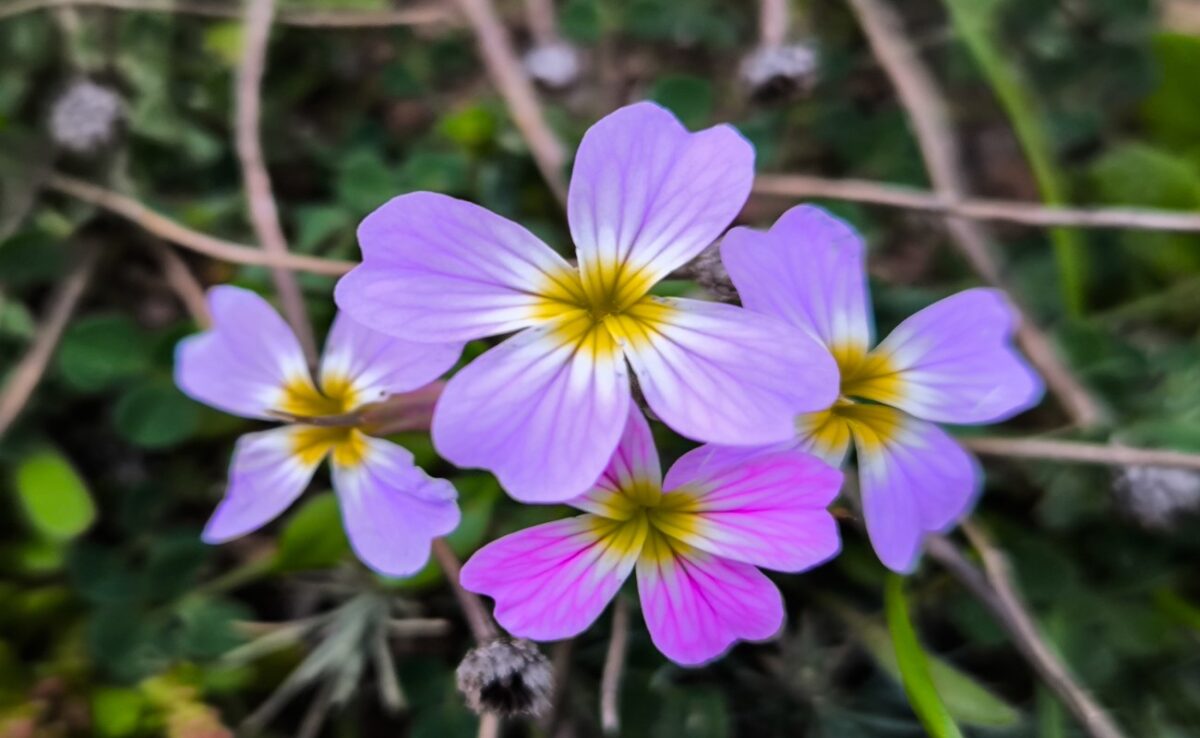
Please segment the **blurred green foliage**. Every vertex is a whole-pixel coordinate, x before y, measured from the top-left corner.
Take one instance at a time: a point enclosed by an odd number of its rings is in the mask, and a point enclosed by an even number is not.
[[[251,242],[231,132],[232,78],[243,38],[237,21],[80,7],[76,25],[39,12],[0,19],[0,376],[29,348],[54,287],[84,244],[104,249],[99,271],[28,408],[0,443],[5,512],[0,522],[0,735],[215,738],[252,715],[286,684],[289,696],[261,733],[291,737],[329,683],[345,697],[328,716],[326,736],[472,736],[478,725],[453,688],[453,669],[470,642],[437,564],[403,581],[368,574],[351,555],[325,476],[279,523],[227,546],[205,546],[198,535],[221,494],[233,441],[260,424],[225,416],[186,399],[171,383],[174,343],[195,329],[153,254],[158,244],[134,225],[40,187],[51,167],[122,192],[198,231]],[[854,523],[845,524],[843,555],[806,576],[779,576],[790,619],[777,643],[743,646],[704,670],[684,670],[663,662],[636,617],[621,694],[623,736],[919,736],[939,703],[965,736],[1082,736],[1080,729],[1036,678],[986,611],[933,562],[926,562],[884,613],[886,579]],[[974,188],[981,195],[1198,211],[1200,201],[1200,29],[1165,26],[1147,0],[936,2],[894,3],[947,92]],[[335,258],[356,258],[355,226],[373,208],[402,192],[426,188],[465,198],[520,221],[565,253],[570,245],[565,219],[478,61],[466,28],[313,29],[279,26],[273,36],[263,100],[264,146],[292,250]],[[1005,549],[1040,626],[1080,679],[1134,737],[1182,738],[1200,725],[1200,544],[1195,474],[991,460],[979,517]],[[928,185],[905,115],[849,11],[840,3],[793,3],[795,41],[813,44],[820,60],[811,93],[765,97],[748,90],[738,65],[756,44],[755,4],[720,0],[566,0],[557,4],[562,34],[584,52],[584,73],[569,90],[541,90],[553,126],[571,148],[593,120],[632,99],[656,99],[694,128],[730,120],[756,145],[758,168]],[[996,225],[990,229],[1010,280],[1112,417],[1091,439],[1200,452],[1200,236],[1141,232],[1074,232],[1066,282],[1049,233]],[[869,238],[875,307],[881,332],[929,302],[979,281],[948,246],[939,223],[921,215],[829,202]],[[456,471],[437,458],[426,432],[397,437],[430,473],[451,477],[461,495],[464,522],[449,540],[461,557],[502,533],[561,516],[565,510],[516,505],[486,473]],[[56,148],[45,123],[56,96],[80,74],[112,87],[125,101],[124,117],[110,146],[82,156]],[[558,735],[597,736],[599,679],[611,620],[607,616],[573,643]],[[205,285],[230,281],[271,294],[269,274],[186,254],[187,265]],[[410,617],[449,618],[446,635],[390,639],[391,667],[375,651],[379,624]],[[332,319],[331,278],[301,275],[310,310],[321,329]],[[1051,400],[1003,430],[1031,434],[1061,427],[1064,420]],[[284,7],[371,10],[388,7],[384,0],[289,0]],[[754,198],[743,221],[766,226],[787,204]],[[665,463],[690,445],[658,428]],[[500,4],[525,49],[520,3]],[[398,680],[405,707],[390,713],[387,673]],[[664,294],[699,294],[691,281],[662,284]],[[549,726],[512,724],[513,735],[551,735]],[[966,35],[953,10],[979,14]]]

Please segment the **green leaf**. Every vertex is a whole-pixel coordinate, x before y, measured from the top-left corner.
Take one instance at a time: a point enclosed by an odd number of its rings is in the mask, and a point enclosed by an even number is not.
[[[276,570],[291,571],[330,568],[345,558],[350,549],[343,527],[336,497],[330,491],[309,497],[289,518],[279,537],[279,543],[275,561]]]
[[[230,21],[213,24],[205,31],[203,43],[205,51],[209,53],[224,65],[231,68],[237,65],[241,57],[243,36],[242,23]]]
[[[119,738],[135,734],[138,729],[142,712],[145,707],[145,700],[139,691],[127,688],[102,687],[96,690],[91,696],[91,713],[93,727],[97,735],[106,738]]]
[[[90,492],[82,479],[63,455],[56,451],[47,449],[28,456],[17,466],[15,487],[20,504],[30,524],[40,535],[53,540],[71,540],[86,531],[94,522],[96,511]]]
[[[27,340],[32,338],[36,330],[34,319],[25,305],[5,295],[0,292],[0,338],[7,337],[13,337]]]
[[[1145,99],[1142,110],[1144,120],[1156,141],[1181,150],[1191,149],[1200,139],[1200,107],[1196,103],[1200,90],[1200,36],[1178,33],[1163,33],[1155,36],[1152,43],[1157,71],[1155,88]]]
[[[691,128],[698,128],[707,124],[713,109],[713,91],[711,83],[703,78],[686,75],[672,75],[659,78],[651,91],[650,98],[675,113],[685,125]]]
[[[173,384],[164,381],[138,386],[123,394],[117,402],[114,412],[114,423],[121,436],[139,446],[155,449],[171,447],[189,438],[196,431],[200,415],[200,406],[184,395]]]
[[[149,363],[150,350],[140,329],[128,318],[121,316],[95,316],[76,321],[65,333],[58,357],[58,366],[65,380],[75,388],[84,391],[95,391],[103,389],[114,383],[145,371]]]
[[[489,109],[481,105],[472,105],[445,115],[438,123],[438,130],[442,135],[467,149],[478,149],[489,143],[495,138],[499,125],[496,115]]]
[[[931,674],[930,668],[909,616],[903,577],[894,574],[889,576],[885,586],[885,605],[886,617],[902,679],[904,688],[914,712],[928,733],[935,738],[961,738],[961,733],[946,707]]]
[[[404,189],[412,191],[423,190],[445,193],[463,192],[466,188],[468,173],[468,161],[462,153],[454,152],[418,151],[410,156],[405,162],[401,172]]]
[[[957,721],[970,725],[1001,728],[1013,726],[1020,721],[1020,713],[1013,707],[992,693],[969,675],[935,655],[927,655],[930,675],[950,714]],[[879,667],[898,682],[904,683],[896,650],[884,624],[847,608],[837,607],[837,612],[849,626],[854,636],[866,650]]]

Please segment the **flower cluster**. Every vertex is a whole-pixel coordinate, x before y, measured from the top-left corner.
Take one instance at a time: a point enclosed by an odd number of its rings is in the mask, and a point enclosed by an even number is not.
[[[357,408],[434,381],[453,366],[465,341],[510,335],[450,377],[434,411],[431,430],[437,452],[457,466],[491,470],[512,498],[529,503],[564,503],[583,513],[521,531],[485,545],[461,570],[462,587],[493,598],[498,622],[517,638],[554,641],[587,629],[634,571],[650,637],[669,659],[687,665],[710,662],[737,641],[770,638],[786,616],[779,591],[759,568],[794,574],[836,556],[841,540],[829,506],[838,494],[851,439],[857,450],[862,512],[871,541],[883,564],[899,572],[914,568],[924,535],[946,530],[968,513],[982,485],[977,463],[935,423],[974,424],[1000,421],[1036,403],[1042,384],[1011,346],[1015,314],[997,291],[968,289],[918,312],[874,346],[861,240],[847,225],[814,207],[794,207],[767,232],[728,227],[750,194],[754,149],[729,125],[690,133],[667,111],[645,102],[618,110],[593,126],[580,143],[568,197],[568,221],[578,261],[569,262],[523,227],[470,203],[427,192],[398,196],[367,217],[358,231],[364,261],[337,284],[338,315],[314,383],[296,340],[280,317],[253,293],[225,286],[212,290],[215,328],[180,344],[177,383],[194,398],[248,418],[292,420],[292,425],[244,436],[235,451],[227,494],[205,531],[206,541],[224,541],[266,524],[302,492],[320,462],[328,456],[349,537],[363,562],[386,575],[409,574],[425,563],[431,539],[453,529],[459,519],[452,486],[415,468],[411,454],[354,421]],[[743,305],[655,296],[653,287],[724,235],[720,255]],[[662,473],[651,430],[638,398],[669,429],[700,444]]]

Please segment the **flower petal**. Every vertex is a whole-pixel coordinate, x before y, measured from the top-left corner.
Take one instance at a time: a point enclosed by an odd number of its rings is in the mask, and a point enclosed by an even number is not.
[[[560,502],[579,496],[597,481],[616,447],[627,419],[630,396],[628,373],[615,345],[602,328],[573,329],[560,321],[550,326],[528,329],[486,352],[448,381],[435,412],[432,431],[436,448],[443,457],[460,467],[483,467],[494,473],[511,496],[524,502]]]
[[[638,588],[644,618],[655,646],[672,661],[685,666],[699,665],[716,659],[738,640],[765,640],[778,633],[784,622],[784,608],[780,592],[768,578],[753,566],[728,560],[687,546],[660,535],[651,535],[637,563]]]
[[[795,447],[802,451],[813,454],[835,468],[840,468],[845,461],[851,440],[850,428],[846,421],[832,409],[801,415],[796,419],[797,437]]]
[[[477,205],[439,194],[420,192],[396,197],[369,215],[359,227],[358,235],[364,262],[340,280],[334,294],[339,307],[367,327],[409,340],[434,343],[463,341],[510,332],[536,323],[540,296],[571,269],[564,259],[524,228]]]
[[[512,635],[537,640],[555,640],[576,636],[592,624],[631,573],[647,532],[644,520],[638,525],[621,526],[592,515],[581,516],[539,525],[501,538],[478,550],[462,568],[460,582],[469,591],[489,596],[495,601],[495,618]]]
[[[227,489],[224,497],[205,527],[201,538],[208,543],[222,543],[258,529],[286,510],[308,485],[316,468],[324,457],[324,451],[309,453],[303,439],[304,429],[290,426],[244,435],[238,439],[231,464]]]
[[[411,453],[398,445],[353,431],[355,448],[349,453],[335,452],[332,457],[332,476],[349,541],[359,558],[372,569],[387,576],[405,576],[420,570],[429,559],[431,539],[452,532],[460,521],[456,490],[450,482],[429,476],[415,464]]]
[[[894,409],[878,405],[856,406],[851,423],[857,450],[863,512],[869,536],[879,558],[890,569],[904,574],[915,567],[923,539],[927,534],[945,532],[970,512],[981,489],[982,477],[975,459],[935,424],[912,417]]]
[[[182,391],[194,399],[234,415],[264,419],[283,402],[286,386],[312,386],[304,354],[292,330],[267,301],[252,291],[231,286],[217,286],[208,291],[208,301],[214,325],[210,330],[181,340],[176,350],[175,381]]]
[[[320,367],[320,382],[328,395],[331,385],[348,384],[358,405],[381,400],[390,395],[417,389],[428,384],[451,368],[457,360],[462,350],[462,343],[433,344],[408,342],[367,328],[344,313],[339,313],[335,318],[328,337]]]
[[[835,556],[841,547],[837,524],[826,508],[836,498],[842,482],[842,473],[813,456],[799,451],[742,449],[724,446],[705,445],[682,456],[667,473],[664,498],[658,514],[670,533],[686,543],[720,557],[780,571],[797,572],[809,569]]]
[[[597,122],[584,136],[577,153],[568,198],[568,219],[583,273],[623,266],[624,274],[641,276],[646,288],[686,262],[712,243],[738,214],[749,195],[754,173],[754,148],[732,126],[722,125],[691,134],[669,111],[647,101],[619,109]]]
[[[792,439],[796,433],[795,419],[798,414],[823,409],[832,404],[838,392],[838,373],[831,355],[816,340],[774,318],[729,305],[692,300],[659,298],[652,303],[659,309],[645,320],[634,316],[622,320],[620,330],[622,346],[633,367],[646,400],[660,419],[680,434],[696,440],[731,445],[761,445]]]
[[[567,502],[574,507],[612,519],[627,519],[639,504],[637,499],[648,495],[658,498],[662,485],[661,464],[648,422],[636,404],[631,402],[626,425],[617,447],[608,465],[592,489],[580,497]]]
[[[791,208],[766,232],[745,228],[733,228],[722,241],[721,257],[744,307],[780,318],[817,336],[826,346],[839,352],[864,354],[873,342],[873,326],[867,286],[863,241],[850,225],[817,207],[805,205]]]
[[[892,405],[921,418],[932,421],[965,424],[998,422],[1035,405],[1044,393],[1041,379],[1011,344],[1018,317],[1000,290],[979,288],[961,292],[929,306],[902,322],[869,356],[879,367],[877,375],[891,375],[894,380],[873,381],[862,396]]]

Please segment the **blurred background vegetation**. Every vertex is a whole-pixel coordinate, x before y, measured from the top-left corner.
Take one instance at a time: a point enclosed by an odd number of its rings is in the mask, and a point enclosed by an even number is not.
[[[237,5],[228,18],[83,6],[17,12],[19,0],[0,0],[0,375],[10,372],[36,339],[44,315],[82,261],[91,278],[34,395],[0,443],[0,737],[65,736],[215,738],[247,723],[247,735],[470,737],[478,725],[453,688],[453,669],[471,641],[437,567],[400,582],[373,577],[350,556],[325,477],[280,523],[224,547],[205,547],[197,535],[222,492],[233,439],[254,426],[189,401],[171,383],[173,344],[197,327],[187,308],[188,284],[233,282],[273,295],[269,272],[181,252],[131,222],[45,186],[57,171],[118,191],[202,233],[253,244],[232,133],[233,79],[243,40]],[[1200,14],[1190,0],[915,0],[891,3],[946,95],[974,194],[1019,200],[1200,210]],[[474,37],[448,2],[444,19],[381,28],[274,27],[262,97],[264,149],[292,252],[355,260],[357,221],[394,194],[427,189],[469,199],[526,224],[553,245],[570,247],[564,216],[478,57]],[[557,4],[557,35],[535,34],[520,2],[498,4],[519,50],[558,50],[527,58],[551,125],[571,151],[588,125],[620,104],[647,97],[671,108],[692,128],[730,120],[757,146],[759,169],[930,186],[907,115],[846,4],[793,2],[784,56],[744,65],[760,45],[756,4],[731,0],[567,0]],[[987,458],[988,487],[976,516],[1011,560],[1018,585],[1051,646],[1131,737],[1175,738],[1200,734],[1200,474],[1180,469],[1087,466]],[[789,603],[789,627],[777,643],[740,647],[708,669],[679,670],[654,651],[636,615],[620,700],[623,736],[918,736],[924,731],[906,697],[884,615],[884,574],[854,523],[846,522],[844,555],[807,576],[776,577]],[[999,225],[989,228],[1011,286],[1108,414],[1080,437],[1200,453],[1200,236],[1133,231],[1053,231]],[[988,611],[936,563],[928,560],[905,587],[942,701],[966,735],[999,737],[1087,735],[1036,676]],[[873,290],[881,331],[940,296],[979,283],[934,216],[823,200],[869,238]],[[508,724],[512,735],[599,736],[598,695],[610,615],[567,647],[546,647],[565,679],[553,721]],[[461,493],[465,522],[450,540],[461,557],[493,537],[562,513],[513,504],[486,473],[455,471],[437,458],[425,433],[400,437],[429,472],[451,478]],[[1005,430],[1027,435],[1057,433],[1068,420],[1051,398]],[[309,309],[321,328],[332,318],[332,277],[300,274]],[[284,0],[280,11],[382,11],[388,0]],[[765,227],[791,201],[754,196],[740,220]],[[662,434],[665,461],[687,449],[677,437]],[[665,289],[690,293],[699,287],[680,279]]]

